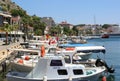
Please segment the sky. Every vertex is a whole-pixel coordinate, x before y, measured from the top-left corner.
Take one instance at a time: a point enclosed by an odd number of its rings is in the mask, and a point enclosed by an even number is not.
[[[14,2],[18,5],[25,10],[26,10],[29,15],[36,15],[40,17],[52,17],[56,23],[61,23],[62,21],[66,21],[71,24],[75,25],[82,24],[120,24],[120,0],[12,0],[12,2]]]

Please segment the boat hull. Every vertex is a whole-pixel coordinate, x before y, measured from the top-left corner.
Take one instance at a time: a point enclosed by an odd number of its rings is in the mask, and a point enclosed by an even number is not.
[[[20,72],[28,72],[32,71],[33,67],[36,65],[34,63],[34,66],[32,64],[28,66],[23,64],[13,63],[11,63],[11,65],[12,69]]]
[[[72,78],[72,77],[65,79],[50,79],[50,80],[46,78],[48,77],[44,77],[40,79],[27,78],[23,77],[11,76],[9,73],[7,76],[7,81],[97,81],[99,78],[101,74],[102,76],[102,73],[102,72],[95,75],[86,77]]]

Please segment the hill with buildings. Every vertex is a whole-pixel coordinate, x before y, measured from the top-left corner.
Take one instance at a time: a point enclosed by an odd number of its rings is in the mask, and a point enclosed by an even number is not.
[[[16,3],[11,1],[11,0],[0,0],[0,5],[1,9],[0,7],[1,11],[8,12],[9,12],[13,9],[23,9],[21,7],[16,4],[14,4]]]
[[[85,35],[88,34],[92,35],[101,34],[101,32],[106,32],[110,34],[119,33],[120,33],[120,30],[119,25],[115,24],[108,24],[100,25],[98,24],[94,25],[90,24],[86,25],[88,24],[73,25],[69,23],[66,21],[64,21],[58,24],[56,24],[52,17],[39,17],[35,15],[31,16],[27,14],[27,12],[14,2],[11,1],[13,0],[0,0],[0,11],[6,14],[12,15],[11,16],[10,18],[10,15],[8,19],[7,17],[6,20],[1,21],[0,19],[0,26],[2,26],[5,21],[8,20],[9,24],[11,24],[11,19],[14,22],[18,23],[19,21],[19,26],[22,32],[26,33],[27,36],[29,33],[33,33],[34,31],[34,35],[42,35],[46,33],[55,34],[53,33],[58,33],[57,30],[60,31],[60,29],[63,29],[63,33],[66,34],[71,35],[69,34],[73,35],[74,34],[78,35],[78,31],[81,34]],[[4,16],[3,13],[2,16]]]

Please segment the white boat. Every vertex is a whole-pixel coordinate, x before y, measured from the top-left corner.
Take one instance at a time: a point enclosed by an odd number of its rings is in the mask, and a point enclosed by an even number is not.
[[[29,72],[33,69],[38,61],[39,57],[41,56],[40,53],[41,52],[40,48],[38,49],[10,49],[18,52],[17,55],[18,56],[20,57],[17,57],[13,60],[11,64],[13,67],[12,69],[15,69],[16,71]],[[75,54],[74,55],[74,60],[76,60],[75,56],[76,57],[78,57],[77,60],[78,61],[85,61],[90,60],[90,57],[93,52],[100,52],[105,51],[105,48],[101,46],[91,47],[79,47],[73,50],[67,49],[69,48],[64,49],[60,49],[59,47],[59,51],[56,47],[57,46],[52,46],[48,48],[50,49],[45,51],[47,52],[45,53],[51,54],[49,55],[53,54],[58,55],[56,54],[71,55]],[[95,61],[94,62],[95,64]]]
[[[90,57],[92,53],[97,53],[101,52],[105,53],[105,48],[102,46],[93,46],[81,47],[71,48],[73,49],[69,48],[69,49],[67,48],[63,49],[65,48],[60,49],[62,48],[57,49],[56,46],[51,46],[48,48],[50,49],[45,52],[49,54],[46,55],[50,54],[49,55],[53,54],[57,55],[59,54],[67,56],[74,55],[70,57],[74,58],[73,59],[75,64],[76,63],[88,64],[90,65],[92,63],[94,65],[96,61],[97,60],[91,60]],[[40,50],[41,52],[40,48],[38,49],[12,49],[12,50],[20,52],[17,54],[20,54],[20,58],[13,59],[15,60],[12,62],[12,63],[13,68],[11,68],[17,70],[15,71],[26,72],[30,72],[35,66],[38,61],[38,59],[39,59],[41,55],[40,54]],[[34,54],[29,54],[31,53],[36,53]],[[30,59],[25,59],[27,57]],[[21,53],[22,51],[22,55]],[[22,59],[22,63],[21,61]]]
[[[68,49],[75,48],[75,50],[74,50],[76,53],[77,54],[81,57],[82,60],[88,60],[91,56],[93,53],[97,53],[101,52],[105,53],[105,47],[101,46],[94,45],[88,44],[62,44],[57,46],[59,46],[59,47],[63,49],[64,47],[64,49]],[[66,52],[65,51],[67,52],[67,50],[62,50],[62,52]],[[69,49],[68,52],[70,51]],[[72,51],[72,50],[71,49],[71,51]],[[59,52],[60,52],[60,51],[59,50]]]
[[[109,67],[105,61],[99,58],[98,59],[98,55],[97,55],[97,59],[91,59],[91,55],[93,54],[104,54],[105,56],[106,51],[104,46],[88,46],[74,47],[69,47],[69,50],[67,47],[67,51],[65,47],[63,48],[59,48],[59,49],[55,47],[51,46],[53,47],[49,48],[48,53],[51,53],[49,54],[54,53],[55,55],[60,54],[65,55],[65,58],[70,59],[70,57],[71,57],[73,61],[71,62],[78,64],[82,64],[88,67],[95,66],[100,66],[98,65],[102,66],[101,65],[106,67],[107,71],[110,73],[114,73],[114,68],[113,67]],[[68,62],[69,63],[67,59],[66,62]]]
[[[7,81],[96,81],[98,78],[106,69],[104,66],[100,66],[96,67],[97,66],[91,67],[86,67],[82,64],[73,64],[73,60],[71,56],[73,55],[68,56],[71,58],[68,59],[67,57],[65,60],[65,56],[61,54],[56,54],[58,55],[52,54],[48,54],[43,57],[40,57],[38,62],[31,72],[22,72],[12,71],[10,72],[6,75]]]
[[[35,50],[25,49],[10,49],[8,50],[13,50],[13,52],[15,52],[14,56],[15,54],[15,59],[12,60],[11,63],[12,70],[14,70],[22,72],[30,72],[35,66],[38,61],[38,60],[40,56],[40,50],[37,50],[33,49]]]
[[[71,43],[78,43],[82,44],[87,43],[87,41],[81,37],[75,37],[71,38]]]

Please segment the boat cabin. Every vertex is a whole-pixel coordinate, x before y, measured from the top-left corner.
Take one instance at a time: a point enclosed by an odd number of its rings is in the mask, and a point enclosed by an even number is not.
[[[66,79],[70,76],[79,76],[79,77],[84,75],[87,73],[83,70],[85,69],[84,65],[75,65],[77,64],[71,65],[71,62],[68,63],[68,62],[64,60],[63,56],[53,56],[55,55],[47,57],[41,58],[40,58],[38,63],[31,73],[28,73],[30,74],[25,77],[30,78],[31,78],[31,76],[35,78],[44,78],[42,77],[46,76],[51,79],[62,79],[62,78]]]

